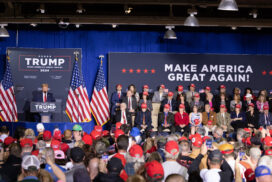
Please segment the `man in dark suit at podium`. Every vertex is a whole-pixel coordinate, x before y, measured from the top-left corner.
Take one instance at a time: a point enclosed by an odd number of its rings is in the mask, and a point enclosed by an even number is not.
[[[42,83],[42,91],[36,93],[34,96],[32,101],[35,102],[55,102],[55,98],[54,98],[53,94],[48,92],[48,84],[44,83],[43,85]],[[40,114],[36,114],[35,113],[34,118],[36,122],[40,122],[41,121],[41,117]],[[53,116],[50,113],[51,117]]]

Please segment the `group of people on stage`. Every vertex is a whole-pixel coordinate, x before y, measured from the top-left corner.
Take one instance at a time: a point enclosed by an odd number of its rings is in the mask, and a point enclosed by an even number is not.
[[[226,134],[235,131],[240,128],[246,128],[259,129],[260,127],[272,129],[272,114],[269,112],[272,108],[272,91],[268,94],[266,90],[261,90],[257,96],[254,95],[251,88],[246,88],[243,96],[239,88],[234,88],[232,96],[228,93],[225,85],[220,85],[218,94],[214,95],[210,87],[208,86],[203,89],[202,93],[197,93],[195,84],[190,84],[187,92],[184,91],[184,87],[181,85],[177,86],[176,92],[172,92],[166,89],[165,85],[160,85],[158,91],[151,93],[148,85],[144,85],[141,93],[138,93],[134,85],[129,85],[126,92],[123,92],[122,85],[118,84],[114,93],[112,93],[111,100],[111,124],[118,122],[124,124],[128,124],[131,128],[133,124],[132,118],[135,116],[134,125],[140,129],[145,136],[153,127],[152,123],[152,103],[160,103],[160,111],[158,115],[158,121],[153,121],[153,122],[157,122],[158,132],[167,131],[173,133],[175,132],[188,133],[200,127],[204,128],[207,134],[211,133],[217,126],[221,126]]]

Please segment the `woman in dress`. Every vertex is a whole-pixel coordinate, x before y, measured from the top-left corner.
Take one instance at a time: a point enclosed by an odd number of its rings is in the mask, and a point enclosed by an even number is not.
[[[198,111],[198,108],[195,104],[192,109],[192,111],[189,116],[189,121],[191,128],[191,133],[194,133],[197,129],[198,127],[202,127],[202,113]]]

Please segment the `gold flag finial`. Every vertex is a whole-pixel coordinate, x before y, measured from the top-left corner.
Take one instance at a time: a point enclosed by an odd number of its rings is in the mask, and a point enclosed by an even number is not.
[[[99,55],[101,66],[103,63],[103,61],[104,55]]]

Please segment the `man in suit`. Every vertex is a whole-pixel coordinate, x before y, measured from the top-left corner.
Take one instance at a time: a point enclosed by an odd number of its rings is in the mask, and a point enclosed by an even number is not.
[[[219,89],[219,93],[215,96],[215,100],[217,103],[220,102],[221,98],[220,97],[221,94],[225,94],[226,100],[230,101],[231,99],[231,97],[227,94],[226,90],[226,86],[224,85],[220,85]]]
[[[54,98],[53,94],[48,92],[48,85],[47,83],[43,83],[42,86],[42,91],[36,93],[33,98],[32,101],[35,102],[55,102],[55,98]],[[41,115],[39,114],[34,114],[35,123],[36,122],[41,122]],[[52,118],[52,114],[45,114],[48,115]]]
[[[135,124],[137,128],[141,131],[142,138],[146,138],[148,134],[152,128],[152,123],[151,112],[147,109],[147,105],[146,103],[142,103],[141,106],[141,110],[137,112],[135,120]]]
[[[185,99],[186,99],[185,93],[183,92],[183,88],[184,89],[182,85],[179,85],[176,92],[175,92],[173,97],[174,99],[174,100],[178,101],[180,98],[179,99],[180,95],[184,95]]]
[[[188,93],[187,91],[186,94],[186,101],[190,104],[193,100],[194,96],[197,92],[195,90],[196,87],[195,84],[190,84],[189,89]]]
[[[154,95],[152,99],[152,102],[156,103],[160,103],[161,101],[167,97],[167,92],[165,92],[165,85],[161,84],[163,85],[160,85],[159,90],[154,92]]]
[[[167,103],[170,107],[169,111],[172,112],[176,110],[177,104],[176,100],[173,99],[173,92],[169,92],[168,95],[168,97],[161,102],[160,111],[162,112],[164,108],[164,107]]]
[[[142,99],[143,93],[145,92],[149,93],[148,94],[147,100],[152,100],[153,94],[154,93],[149,92],[149,86],[148,85],[144,85],[143,87],[143,91],[144,92],[140,93],[140,99]]]
[[[200,100],[204,102],[205,102],[208,94],[211,93],[211,88],[208,86],[206,86],[204,90],[204,93],[201,93],[200,96]]]
[[[227,109],[225,105],[220,105],[220,113],[219,111],[216,115],[217,121],[217,126],[218,126],[222,127],[224,132],[226,133],[228,132],[232,132],[234,130],[232,126],[231,125],[231,120],[230,115],[227,111]]]
[[[132,92],[129,90],[128,89],[127,94],[124,98],[123,96],[122,102],[126,103],[127,109],[128,112],[132,114],[135,114],[135,112],[137,108],[137,102],[136,98],[132,96]]]
[[[164,107],[163,112],[159,113],[158,118],[158,132],[160,133],[164,131],[166,129],[170,130],[171,133],[174,133],[175,131],[175,127],[174,114],[170,112],[169,113],[170,106],[171,105],[168,104],[164,105]]]
[[[200,96],[199,93],[196,93],[194,96],[194,98],[190,105],[191,113],[193,111],[193,107],[196,105],[198,109],[199,112],[203,112],[204,110],[204,102],[200,100]]]
[[[118,84],[116,87],[116,91],[112,93],[111,98],[111,116],[113,117],[115,114],[117,109],[120,109],[120,104],[122,100],[123,95],[122,90],[122,85]]]
[[[126,102],[125,104],[124,102],[120,104],[120,110],[116,111],[115,119],[115,123],[120,122],[122,124],[126,124],[130,126],[132,129],[132,121],[131,117],[132,118],[130,113],[127,111]]]
[[[244,100],[242,104],[243,111],[247,112],[249,107],[248,108],[249,104],[253,103],[254,104],[254,108],[256,111],[256,109],[255,107],[256,103],[253,99],[252,94],[246,94],[245,98],[246,98],[245,102]]]
[[[265,128],[272,129],[272,115],[269,111],[269,109],[268,105],[264,105],[263,108],[264,112],[260,114],[259,121],[259,123],[260,127]]]

